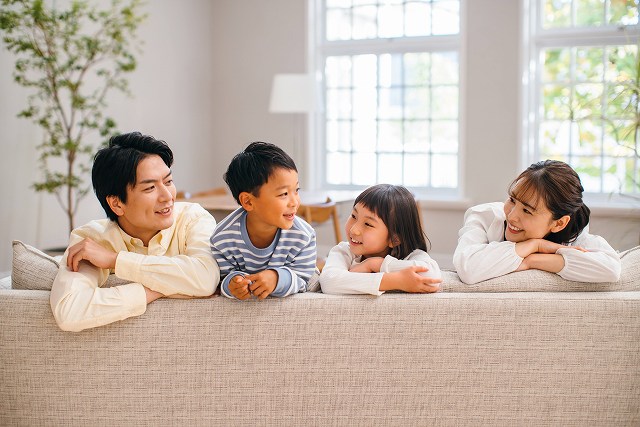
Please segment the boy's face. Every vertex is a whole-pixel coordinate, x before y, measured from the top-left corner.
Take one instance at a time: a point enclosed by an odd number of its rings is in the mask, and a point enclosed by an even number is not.
[[[252,231],[263,233],[271,232],[275,235],[277,228],[290,229],[293,225],[295,215],[300,204],[298,175],[296,171],[277,167],[268,179],[260,188],[257,196],[249,193],[241,193],[240,200],[249,202],[241,204],[249,213],[247,225],[250,236]]]
[[[161,230],[171,227],[174,221],[173,208],[176,192],[172,177],[171,171],[160,157],[156,155],[151,155],[142,160],[138,165],[136,171],[136,182],[133,187],[127,186],[127,202],[123,203],[117,198],[111,199],[114,204],[110,206],[118,216],[118,224],[128,235],[141,239],[146,246],[150,239]]]

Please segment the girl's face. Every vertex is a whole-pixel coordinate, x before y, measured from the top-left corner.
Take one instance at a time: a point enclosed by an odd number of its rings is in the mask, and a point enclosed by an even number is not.
[[[565,216],[558,220],[554,220],[552,214],[548,209],[542,199],[535,194],[528,200],[520,200],[516,198],[516,191],[504,202],[504,210],[506,217],[507,224],[505,232],[505,236],[506,240],[517,243],[531,239],[542,239],[551,232],[557,232],[562,230],[567,224],[569,220],[569,216]]]
[[[347,221],[345,227],[345,232],[352,252],[356,255],[360,256],[364,259],[372,257],[384,257],[390,252],[391,244],[387,227],[380,218],[360,203],[354,206],[350,217]]]

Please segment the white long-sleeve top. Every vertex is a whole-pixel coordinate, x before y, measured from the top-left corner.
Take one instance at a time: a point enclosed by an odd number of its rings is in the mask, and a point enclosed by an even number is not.
[[[66,262],[68,249],[63,256],[58,273],[52,286],[50,302],[55,319],[61,329],[69,331],[78,331],[107,324],[130,317],[141,315],[146,311],[146,295],[143,286],[168,296],[175,295],[198,297],[212,295],[219,280],[219,269],[210,252],[209,238],[215,228],[215,219],[198,204],[175,202],[174,207],[174,224],[169,228],[161,231],[153,237],[146,248],[140,239],[131,237],[120,228],[117,223],[108,219],[96,220],[76,229],[71,233],[69,247],[88,237],[106,248],[118,253],[114,272],[116,276],[132,283],[101,289],[112,270],[99,268],[85,261],[80,262],[78,273],[69,269]]]
[[[349,272],[351,267],[362,262],[362,257],[354,255],[350,249],[348,242],[341,242],[330,250],[329,254],[320,276],[320,283],[323,293],[332,294],[369,294],[379,296],[385,292],[379,289],[384,273],[398,271],[413,266],[420,266],[427,267],[429,271],[418,274],[437,279],[441,278],[441,272],[437,263],[424,251],[416,249],[404,259],[400,260],[389,255],[385,257],[378,273],[371,273]]]
[[[504,202],[495,202],[475,206],[467,210],[464,217],[464,225],[459,231],[458,243],[454,254],[453,263],[461,280],[468,284],[472,284],[513,272],[517,269],[523,260],[516,252],[515,243],[505,240],[505,223]],[[568,280],[584,282],[603,282],[616,281],[620,278],[621,262],[617,253],[603,237],[589,234],[588,224],[573,243],[564,243],[568,246],[580,246],[588,251],[584,252],[570,248],[560,248],[556,253],[564,257],[564,268],[556,274]]]

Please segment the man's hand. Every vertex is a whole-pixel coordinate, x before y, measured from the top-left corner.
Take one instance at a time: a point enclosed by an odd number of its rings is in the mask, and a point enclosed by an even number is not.
[[[116,261],[118,254],[112,250],[106,249],[89,238],[85,238],[80,242],[68,248],[67,263],[67,267],[77,273],[80,261],[84,260],[99,268],[106,269],[115,269]]]
[[[429,271],[428,267],[418,266],[412,266],[395,272],[385,273],[382,279],[380,287],[380,291],[393,290],[400,290],[412,293],[428,293],[437,292],[440,288],[441,279],[435,279],[424,276],[418,273]]]
[[[147,304],[148,304],[164,296],[164,295],[156,291],[154,291],[148,288],[143,286],[146,294],[146,300]]]
[[[368,258],[359,264],[353,266],[348,270],[351,272],[369,273],[373,273],[380,272],[380,268],[385,258],[379,257],[371,257],[373,258]]]
[[[262,300],[264,299],[274,291],[277,285],[278,279],[278,273],[274,270],[268,269],[255,274],[247,275],[246,278],[251,281],[249,289],[253,295]]]
[[[230,279],[229,286],[229,290],[234,297],[240,300],[245,300],[250,298],[251,296],[249,289],[250,280],[246,276],[238,275]]]

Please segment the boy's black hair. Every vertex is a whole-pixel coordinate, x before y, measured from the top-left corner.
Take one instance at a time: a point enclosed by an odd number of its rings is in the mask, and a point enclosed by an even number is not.
[[[135,185],[137,178],[136,174],[138,165],[142,160],[151,155],[159,155],[167,166],[171,167],[173,160],[173,153],[166,143],[151,136],[143,135],[138,131],[114,136],[109,141],[108,146],[99,150],[95,156],[92,171],[92,183],[94,191],[108,218],[116,222],[118,218],[107,202],[107,196],[116,196],[123,203],[127,203],[127,187]]]
[[[270,143],[257,141],[250,144],[241,152],[232,159],[223,178],[227,184],[235,200],[240,204],[239,198],[239,194],[246,191],[258,197],[260,188],[268,181],[269,177],[273,174],[275,169],[280,168],[297,171],[296,165],[292,158],[276,145]]]

